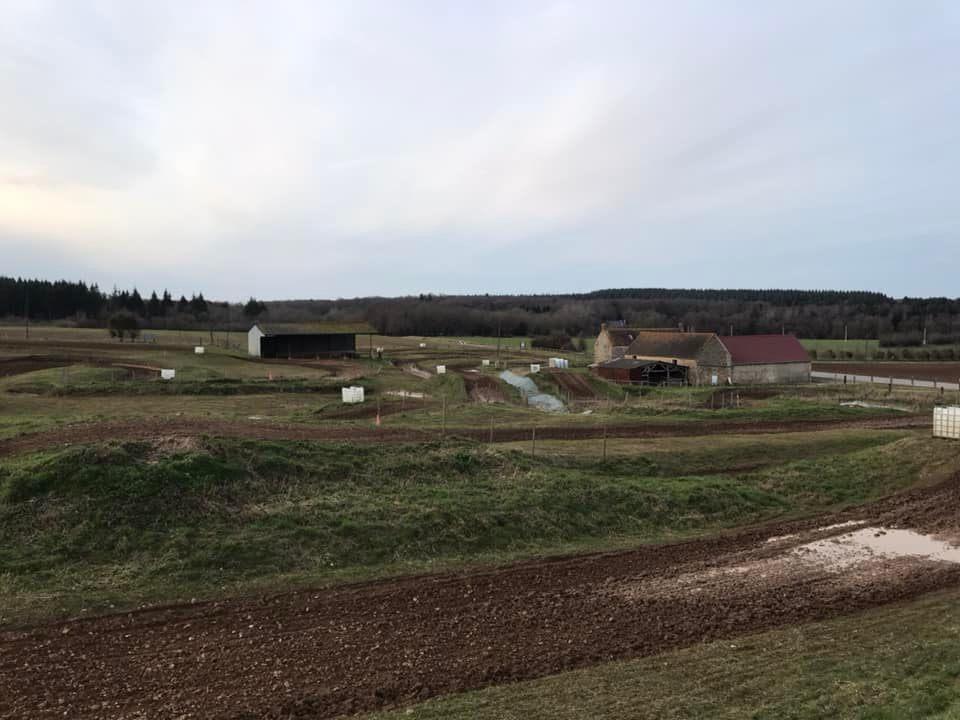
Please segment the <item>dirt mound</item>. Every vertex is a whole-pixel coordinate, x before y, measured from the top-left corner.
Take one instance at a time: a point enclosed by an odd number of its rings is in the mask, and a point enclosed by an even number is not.
[[[155,464],[163,458],[193,451],[199,449],[201,445],[197,438],[188,436],[161,436],[152,440],[150,444],[150,448],[145,456],[145,461],[149,464]]]
[[[500,383],[495,377],[478,372],[474,371],[465,371],[461,373],[464,380],[466,390],[471,401],[489,403],[506,402],[507,398]]]
[[[557,383],[568,395],[572,400],[583,400],[596,398],[596,393],[588,380],[580,374],[562,371],[564,370],[551,369],[549,372],[551,376]]]
[[[655,654],[672,648],[849,613],[960,584],[960,563],[919,555],[869,553],[839,568],[817,556],[825,542],[847,543],[852,530],[919,511],[924,524],[957,528],[955,509],[960,477],[951,481],[814,521],[775,524],[712,538],[622,552],[521,563],[501,570],[414,577],[274,596],[173,606],[0,633],[0,716],[40,718],[65,717],[326,718],[423,700],[432,696],[542,676],[610,660]]]

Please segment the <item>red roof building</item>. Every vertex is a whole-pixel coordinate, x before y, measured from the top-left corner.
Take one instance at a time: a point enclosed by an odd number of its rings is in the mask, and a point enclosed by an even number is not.
[[[735,365],[752,364],[793,363],[810,363],[810,357],[797,338],[793,335],[769,334],[761,335],[717,336],[730,355],[731,362]]]

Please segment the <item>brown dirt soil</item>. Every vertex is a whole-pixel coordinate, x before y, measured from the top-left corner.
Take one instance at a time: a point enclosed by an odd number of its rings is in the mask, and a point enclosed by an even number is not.
[[[581,375],[574,373],[566,372],[562,370],[552,369],[548,371],[551,376],[564,391],[568,394],[571,399],[575,400],[596,399],[596,393],[588,380]]]
[[[813,364],[813,369],[818,371],[884,377],[891,377],[907,379],[930,380],[957,383],[960,378],[960,362],[912,362],[892,361],[890,362],[817,362]]]
[[[70,365],[75,362],[64,358],[58,358],[38,356],[21,356],[0,359],[0,377],[8,377],[56,367],[62,367]]]
[[[499,380],[492,376],[475,371],[464,371],[460,373],[464,380],[466,390],[471,400],[475,402],[491,403],[508,402]]]
[[[960,584],[960,565],[914,557],[871,557],[839,570],[808,556],[805,544],[847,532],[834,524],[856,522],[947,534],[958,531],[959,476],[935,486],[922,488],[820,519],[765,525],[715,537],[630,551],[522,562],[502,569],[412,577],[270,596],[176,605],[0,632],[0,716],[11,718],[325,718],[417,702],[433,696],[532,678],[612,660],[650,655],[692,644],[855,612]]]
[[[303,440],[353,442],[420,442],[440,439],[440,430],[424,431],[403,427],[336,427],[264,421],[239,421],[174,418],[73,424],[42,432],[24,434],[0,440],[0,457],[66,445],[118,440],[135,440],[171,436],[203,436],[274,440]],[[740,422],[718,421],[654,424],[612,425],[606,427],[607,438],[693,437],[717,434],[758,434],[819,431],[849,428],[894,429],[931,427],[931,417],[925,414],[900,416],[893,418],[869,418],[853,420],[766,422]],[[603,426],[538,426],[537,438],[544,440],[572,440],[601,438],[605,432]],[[530,427],[499,427],[494,430],[493,442],[512,442],[529,439],[531,432]],[[448,428],[448,436],[479,441],[489,441],[491,429],[487,427]],[[362,417],[375,416],[375,407],[365,403]]]

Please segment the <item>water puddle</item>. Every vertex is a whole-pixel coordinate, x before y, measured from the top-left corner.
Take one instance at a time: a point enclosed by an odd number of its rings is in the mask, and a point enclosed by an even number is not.
[[[889,558],[916,557],[929,560],[960,563],[960,548],[938,539],[909,530],[868,527],[838,536],[808,543],[793,549],[792,553],[806,560],[819,562],[832,568],[841,569],[875,558]]]
[[[528,404],[548,412],[565,412],[564,403],[558,398],[552,395],[540,392],[534,381],[529,377],[519,375],[508,370],[504,370],[499,376],[502,380],[519,389]]]

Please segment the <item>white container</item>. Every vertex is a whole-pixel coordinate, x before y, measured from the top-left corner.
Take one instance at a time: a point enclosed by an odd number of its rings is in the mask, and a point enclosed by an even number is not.
[[[342,388],[342,402],[345,403],[351,404],[364,402],[364,388],[359,386],[352,386],[348,387]]]
[[[530,364],[530,373],[539,373],[541,369],[541,365],[539,364]]]
[[[441,375],[446,374],[446,366],[444,365],[437,365],[436,368],[437,375]]]
[[[419,343],[419,348],[421,349],[425,349],[427,346],[427,344],[423,342]]]
[[[161,379],[166,380],[171,380],[175,378],[175,369],[160,369],[160,375]]]
[[[939,406],[934,408],[933,417],[933,437],[955,439],[960,440],[960,407],[956,406]]]
[[[569,360],[562,358],[548,358],[548,366],[552,368],[565,369],[569,367]]]
[[[483,359],[482,362],[482,366],[485,367],[489,367],[490,365],[490,360],[488,359]]]
[[[201,355],[205,354],[205,347],[203,346],[195,346],[194,351],[196,355]]]

